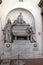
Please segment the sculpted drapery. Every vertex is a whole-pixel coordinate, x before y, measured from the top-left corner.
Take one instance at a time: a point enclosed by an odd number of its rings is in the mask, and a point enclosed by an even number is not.
[[[35,41],[33,37],[33,33],[34,35],[32,27],[30,25],[26,24],[26,23],[23,19],[22,13],[20,13],[17,18],[18,19],[14,20],[13,24],[11,24],[11,21],[12,20],[8,19],[7,23],[4,28],[3,32],[4,36],[4,42],[8,42],[11,43],[12,41],[12,34],[16,32],[14,31],[13,27],[17,25],[15,24],[19,25],[18,24],[22,26],[23,25],[27,26],[26,25],[29,27],[26,27],[25,31],[29,38],[29,34],[30,36],[30,41],[33,42]],[[13,33],[12,31],[13,29]],[[22,31],[23,31],[23,30],[22,29]],[[25,34],[25,33],[24,32],[24,34]],[[14,36],[15,36],[15,35],[14,34]]]
[[[7,42],[11,42],[11,20],[9,18],[6,25],[4,28],[4,41]]]

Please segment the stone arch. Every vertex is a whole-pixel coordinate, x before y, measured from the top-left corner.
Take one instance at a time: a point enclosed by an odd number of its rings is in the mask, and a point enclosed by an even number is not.
[[[10,18],[12,22],[16,19],[20,12],[22,12],[24,20],[26,21],[26,23],[30,24],[33,28],[34,31],[35,29],[35,19],[32,13],[28,10],[24,8],[14,8],[16,9],[11,9],[13,10],[9,11],[5,19],[6,22],[5,23],[6,25],[8,18]]]
[[[8,13],[5,20],[6,22],[4,23],[7,23],[7,21],[10,17],[12,24],[14,21],[15,20],[16,20],[20,12],[22,12],[23,18],[25,22],[31,26],[35,34],[34,35],[34,39],[36,39],[36,30],[35,23],[35,19],[32,13],[28,10],[24,8],[16,8],[14,9],[13,9],[10,11]]]

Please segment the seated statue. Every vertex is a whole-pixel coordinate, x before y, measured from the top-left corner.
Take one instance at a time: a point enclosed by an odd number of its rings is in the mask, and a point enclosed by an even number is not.
[[[17,22],[21,24],[26,22],[23,20],[23,18],[22,13],[20,13],[17,19]]]
[[[11,42],[11,21],[12,20],[8,19],[6,26],[5,26],[3,31],[4,35],[4,42]]]
[[[17,18],[16,21],[15,19],[13,25],[20,24],[26,23],[25,22],[23,19],[22,13],[20,13]]]

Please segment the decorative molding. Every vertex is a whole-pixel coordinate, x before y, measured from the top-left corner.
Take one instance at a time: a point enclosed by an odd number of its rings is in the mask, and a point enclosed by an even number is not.
[[[6,44],[6,47],[9,48],[10,46],[10,44]]]
[[[34,47],[37,47],[37,44],[35,42]]]

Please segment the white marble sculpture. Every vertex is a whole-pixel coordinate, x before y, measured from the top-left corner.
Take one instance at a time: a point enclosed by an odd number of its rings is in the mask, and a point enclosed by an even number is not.
[[[4,42],[9,42],[9,43],[13,41],[14,40],[14,36],[17,41],[17,36],[19,36],[18,39],[20,36],[20,40],[24,39],[25,40],[24,36],[29,40],[32,42],[34,42],[33,34],[34,34],[32,27],[28,24],[27,25],[23,19],[22,13],[20,13],[17,18],[17,20],[14,20],[14,22],[12,26],[11,21],[9,18],[6,25],[5,26],[3,31],[4,35]],[[29,38],[30,35],[30,40]],[[22,31],[21,32],[21,30],[22,30]],[[22,37],[24,38],[21,38]]]
[[[9,18],[5,27],[4,28],[4,32],[3,30],[4,34],[4,41],[7,42],[11,42],[11,20]]]

